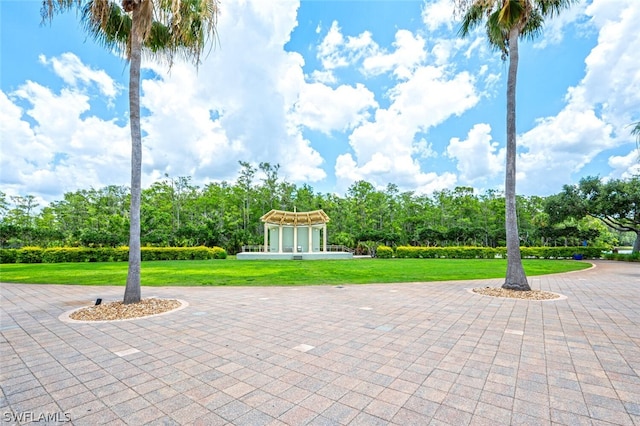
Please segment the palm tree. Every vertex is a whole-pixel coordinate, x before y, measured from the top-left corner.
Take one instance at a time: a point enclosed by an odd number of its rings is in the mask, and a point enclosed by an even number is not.
[[[82,11],[82,20],[88,33],[106,47],[124,52],[129,62],[129,97],[131,140],[131,188],[129,256],[128,273],[123,303],[127,304],[139,302],[141,298],[140,277],[141,254],[140,249],[141,160],[142,154],[142,145],[140,121],[140,73],[142,52],[167,59],[170,67],[177,54],[191,60],[198,66],[200,60],[200,56],[209,40],[217,34],[217,16],[219,8],[218,0],[122,0],[121,4],[113,0],[43,0],[41,11],[43,21],[51,21],[54,14],[73,9]]]
[[[631,134],[636,136],[637,143],[638,143],[640,149],[640,121],[632,124],[631,125],[635,127],[631,130]]]
[[[462,23],[459,33],[462,37],[468,36],[473,29],[484,23],[490,44],[501,52],[503,61],[509,58],[507,89],[507,112],[506,117],[507,141],[505,186],[507,256],[508,260],[506,278],[502,288],[525,291],[531,290],[522,265],[518,230],[516,206],[516,84],[519,55],[518,46],[519,37],[532,39],[541,32],[544,18],[551,17],[578,0],[454,0],[458,11],[462,11]]]

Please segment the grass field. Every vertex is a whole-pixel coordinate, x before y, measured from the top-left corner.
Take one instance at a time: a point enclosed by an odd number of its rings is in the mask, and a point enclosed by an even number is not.
[[[387,283],[398,282],[421,282],[497,278],[504,277],[506,269],[506,260],[496,259],[486,260],[482,259],[468,260],[446,259],[358,259],[354,260],[288,261],[247,260],[169,261],[142,262],[142,286],[258,286]],[[0,281],[8,283],[103,285],[125,285],[127,270],[127,263],[55,263],[51,264],[0,264]],[[584,269],[589,267],[590,263],[567,260],[542,260],[524,259],[523,264],[528,276],[550,274]]]

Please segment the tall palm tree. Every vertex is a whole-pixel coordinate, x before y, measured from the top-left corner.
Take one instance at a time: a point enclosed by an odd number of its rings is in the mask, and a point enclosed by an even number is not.
[[[507,140],[505,186],[506,219],[507,263],[506,279],[503,288],[517,290],[531,290],[522,265],[518,230],[516,206],[516,82],[519,57],[518,42],[520,38],[534,39],[542,30],[544,18],[553,16],[578,0],[454,0],[458,11],[462,11],[462,24],[458,33],[463,37],[468,36],[472,30],[484,23],[490,44],[501,52],[503,61],[509,58],[507,89],[507,111],[506,118]]]
[[[129,97],[131,140],[131,192],[129,256],[128,273],[124,297],[124,304],[137,303],[141,299],[140,276],[141,253],[140,248],[141,161],[142,153],[142,145],[140,121],[140,77],[141,59],[143,52],[155,56],[167,59],[170,67],[177,54],[193,61],[197,66],[207,42],[217,34],[217,18],[219,7],[218,0],[122,0],[121,3],[113,0],[43,0],[41,11],[43,21],[51,21],[54,14],[74,9],[82,11],[82,20],[88,33],[107,48],[119,50],[125,54],[129,62]]]

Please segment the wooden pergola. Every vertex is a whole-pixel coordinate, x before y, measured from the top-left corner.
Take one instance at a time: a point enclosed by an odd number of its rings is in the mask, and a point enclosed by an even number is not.
[[[264,225],[264,252],[270,251],[269,238],[270,230],[278,229],[278,236],[277,253],[284,253],[285,251],[298,252],[302,252],[305,247],[298,245],[300,239],[306,239],[306,252],[313,253],[313,244],[316,240],[313,235],[314,229],[318,232],[322,232],[322,244],[321,251],[325,252],[327,247],[326,224],[330,219],[323,210],[318,210],[306,212],[293,212],[278,210],[271,210],[260,218]],[[291,247],[284,247],[283,240],[284,228],[292,228],[293,232],[293,239]],[[307,234],[306,238],[299,238],[298,231],[305,228],[307,229]],[[319,245],[319,237],[317,241]],[[270,242],[274,245],[274,241]]]

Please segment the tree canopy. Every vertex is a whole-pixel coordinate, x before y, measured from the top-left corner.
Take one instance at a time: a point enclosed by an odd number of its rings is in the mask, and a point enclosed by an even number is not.
[[[191,178],[166,176],[142,190],[141,243],[145,246],[221,246],[231,254],[240,251],[243,245],[263,244],[263,227],[259,218],[270,209],[306,211],[323,209],[331,219],[328,225],[329,243],[351,247],[365,255],[375,244],[398,245],[446,246],[462,245],[495,247],[505,245],[504,193],[494,190],[478,193],[472,188],[462,187],[437,191],[429,195],[400,190],[393,183],[379,189],[364,181],[355,182],[343,196],[319,193],[307,184],[297,186],[278,177],[278,167],[266,163],[254,170],[247,162],[247,171],[234,182],[214,182],[201,186],[194,185]],[[34,196],[8,197],[0,192],[0,244],[4,247],[18,247],[26,245],[53,246],[127,246],[129,227],[129,189],[123,185],[68,191],[61,199],[39,207]],[[576,246],[587,240],[589,245],[631,245],[636,237],[633,232],[618,231],[587,215],[583,208],[572,215],[560,214],[547,208],[547,204],[562,194],[549,197],[517,196],[520,239],[522,246]],[[631,189],[636,181],[628,181]]]
[[[628,180],[616,179],[605,181],[598,177],[590,177],[582,178],[577,185],[565,185],[562,192],[548,199],[547,211],[553,221],[558,222],[570,218],[580,218],[588,216],[598,219],[611,228],[621,232],[634,232],[636,236],[632,252],[640,252],[640,176]]]

